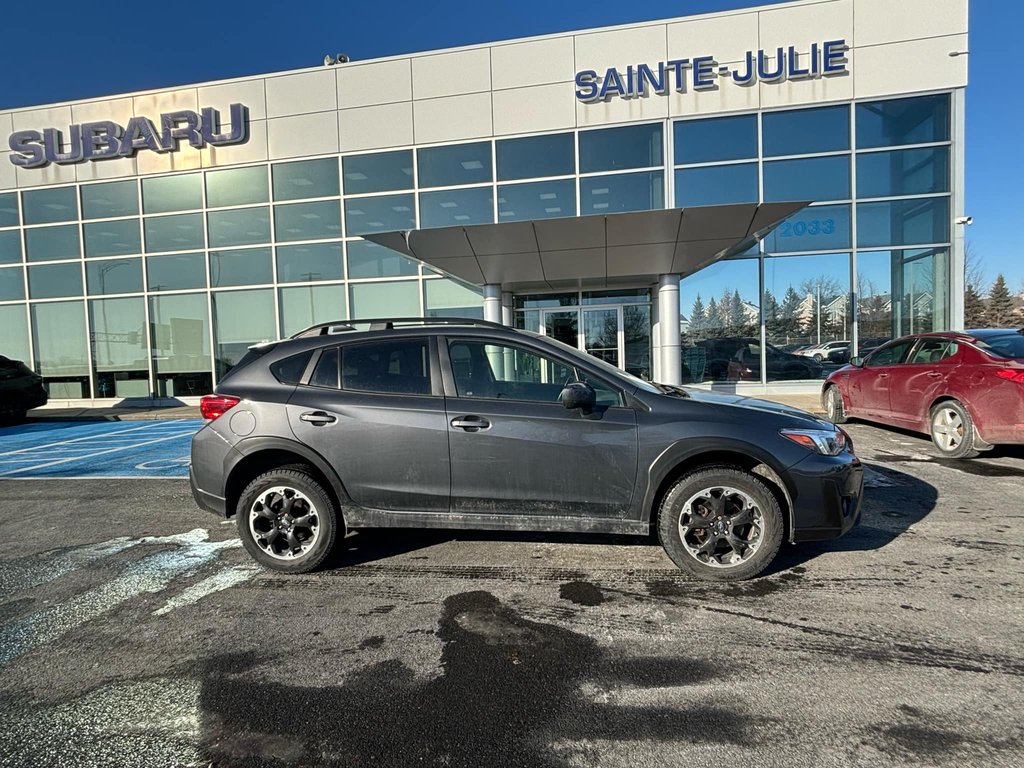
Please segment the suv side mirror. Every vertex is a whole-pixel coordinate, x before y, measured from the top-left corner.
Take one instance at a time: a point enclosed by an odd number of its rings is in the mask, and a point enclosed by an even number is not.
[[[560,394],[560,398],[564,408],[568,410],[580,409],[585,413],[590,413],[594,408],[596,404],[596,392],[593,387],[584,382],[577,381],[567,383]]]

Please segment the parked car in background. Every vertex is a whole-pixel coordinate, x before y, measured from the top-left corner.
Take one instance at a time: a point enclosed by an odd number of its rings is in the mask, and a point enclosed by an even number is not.
[[[832,351],[845,349],[848,350],[850,346],[850,340],[835,340],[821,343],[806,347],[797,352],[799,355],[812,358],[819,363],[827,359]]]
[[[707,374],[712,381],[729,381],[760,380],[760,340],[753,337],[726,337],[699,341],[696,346],[705,348],[707,356]],[[767,371],[769,380],[821,379],[822,369],[820,362],[795,354],[789,354],[769,344],[765,347]]]
[[[822,388],[822,402],[831,421],[841,425],[851,416],[928,433],[939,451],[948,458],[968,458],[997,444],[1024,443],[1024,331],[987,329],[979,330],[912,335],[886,343],[864,358],[831,374]]]
[[[23,362],[0,356],[0,420],[8,422],[19,422],[24,420],[27,410],[47,404],[48,396],[43,384],[43,379]]]

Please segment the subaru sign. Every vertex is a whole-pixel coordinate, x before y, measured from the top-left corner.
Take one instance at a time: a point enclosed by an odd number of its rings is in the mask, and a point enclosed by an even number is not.
[[[595,70],[582,70],[575,74],[576,98],[583,102],[607,101],[616,96],[623,98],[646,97],[649,93],[663,95],[672,92],[718,90],[719,81],[731,82],[741,86],[751,86],[759,83],[776,83],[788,80],[815,79],[847,74],[846,40],[832,40],[821,43],[811,43],[809,54],[801,54],[794,45],[768,52],[763,49],[747,51],[741,64],[735,67],[718,63],[713,55],[668,60],[652,65],[644,63],[627,66],[624,71],[613,67],[608,69],[601,75]]]
[[[11,150],[10,160],[14,165],[26,168],[42,167],[50,163],[62,165],[121,157],[131,157],[140,149],[164,153],[176,151],[183,140],[193,147],[220,146],[244,143],[248,137],[248,108],[239,102],[229,106],[230,131],[222,132],[219,110],[207,107],[198,111],[180,110],[160,115],[158,124],[146,117],[132,117],[124,127],[110,120],[69,125],[66,141],[62,129],[54,128],[18,131],[11,134],[8,143]]]

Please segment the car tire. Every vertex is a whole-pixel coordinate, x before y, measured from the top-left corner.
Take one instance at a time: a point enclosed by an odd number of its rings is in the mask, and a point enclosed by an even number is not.
[[[330,495],[320,482],[302,465],[289,465],[263,473],[251,481],[241,495],[236,506],[237,527],[244,547],[257,562],[269,569],[286,573],[305,573],[317,569],[330,553],[343,522]]]
[[[979,454],[975,428],[969,412],[962,404],[954,400],[948,400],[938,404],[931,409],[929,421],[929,433],[935,446],[944,458],[955,459],[973,458]]]
[[[773,561],[781,545],[784,531],[783,513],[777,496],[761,478],[736,466],[700,467],[681,476],[667,492],[659,508],[658,525],[659,539],[667,554],[677,566],[702,580],[719,581],[738,581],[756,577]],[[737,549],[730,537],[738,540],[743,551]]]
[[[841,392],[836,386],[830,386],[825,390],[824,405],[827,417],[834,424],[845,424],[848,420]]]
[[[814,353],[813,358],[816,362],[821,363],[824,359],[823,355],[819,353]]]

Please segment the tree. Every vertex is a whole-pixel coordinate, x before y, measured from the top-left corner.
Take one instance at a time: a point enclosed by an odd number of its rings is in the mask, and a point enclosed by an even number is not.
[[[965,328],[980,328],[986,326],[986,308],[984,299],[973,284],[967,283],[965,290],[964,301]]]
[[[734,290],[730,296],[727,292],[728,302],[728,324],[730,328],[730,332],[743,335],[746,328],[746,314],[744,310],[744,306],[738,290]]]
[[[800,320],[798,313],[801,303],[801,299],[791,284],[787,290],[780,308],[779,329],[779,336],[788,343],[800,333]]]
[[[723,324],[720,309],[716,300],[713,296],[707,305],[706,316],[706,330],[707,336],[713,338],[721,335],[721,329]]]
[[[993,327],[1010,327],[1016,313],[1014,300],[1008,289],[1003,275],[999,273],[989,292],[985,315],[986,323]]]
[[[973,287],[979,295],[984,291],[984,286],[986,282],[985,272],[981,258],[976,252],[970,242],[966,242],[964,247],[965,267],[965,286]]]
[[[707,324],[706,310],[699,292],[692,306],[689,327],[689,334],[695,338],[700,338],[705,331]]]

